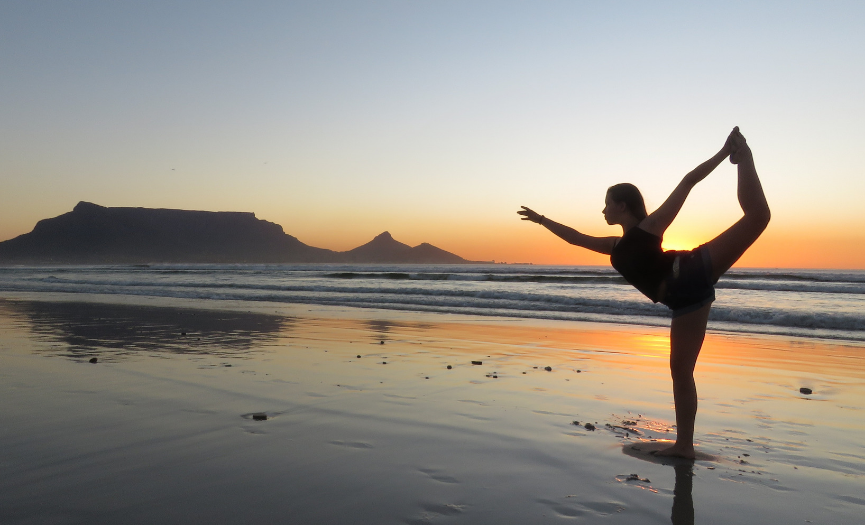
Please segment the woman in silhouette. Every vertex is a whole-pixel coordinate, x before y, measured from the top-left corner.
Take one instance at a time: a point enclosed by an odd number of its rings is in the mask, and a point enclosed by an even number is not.
[[[672,310],[670,337],[670,361],[677,425],[677,439],[673,446],[658,452],[659,455],[675,456],[693,459],[695,455],[693,440],[697,403],[697,396],[693,373],[704,338],[711,304],[715,298],[714,283],[733,265],[764,231],[770,220],[770,211],[756,171],[751,151],[737,126],[718,153],[686,175],[662,205],[651,214],[647,214],[642,196],[636,187],[628,183],[614,185],[608,189],[602,213],[608,224],[622,226],[622,237],[593,237],[551,220],[524,206],[517,212],[525,220],[540,224],[565,241],[610,256],[613,267],[632,285],[654,302],[661,302]],[[692,188],[706,177],[729,155],[731,163],[738,165],[738,200],[745,215],[719,236],[691,251],[662,251],[661,244],[664,233],[677,215]]]

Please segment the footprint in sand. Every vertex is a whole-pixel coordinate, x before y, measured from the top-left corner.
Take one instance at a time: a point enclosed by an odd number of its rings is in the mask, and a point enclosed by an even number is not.
[[[370,449],[375,448],[371,444],[363,442],[345,441],[338,440],[334,440],[329,442],[329,444],[350,448],[361,449]]]
[[[417,469],[428,476],[432,479],[439,482],[444,483],[455,484],[460,482],[453,477],[442,474],[438,471],[434,469],[423,469]]]
[[[542,499],[538,499],[537,502],[545,505],[561,516],[566,517],[577,517],[591,514],[603,516],[621,512],[626,508],[620,504],[613,502],[575,502],[580,508],[566,504],[560,501]],[[576,496],[566,496],[569,498]]]
[[[415,525],[427,525],[438,517],[443,516],[453,516],[462,514],[466,506],[461,504],[449,504],[423,503],[419,506],[423,509],[418,518],[408,519],[404,520],[406,524]]]
[[[536,501],[546,506],[561,517],[578,517],[586,514],[587,512],[564,504],[556,501],[543,499],[540,499]]]

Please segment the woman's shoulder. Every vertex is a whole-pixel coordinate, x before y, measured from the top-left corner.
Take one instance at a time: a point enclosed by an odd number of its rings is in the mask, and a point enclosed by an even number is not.
[[[641,223],[625,232],[622,238],[626,237],[647,238],[661,239],[661,236],[656,234],[649,230],[645,228],[643,224]]]

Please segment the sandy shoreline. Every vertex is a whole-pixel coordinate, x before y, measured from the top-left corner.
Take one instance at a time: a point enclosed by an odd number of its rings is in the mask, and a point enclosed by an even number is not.
[[[290,522],[295,523],[522,523],[563,520],[620,523],[671,523],[717,523],[853,523],[865,508],[865,420],[865,347],[792,338],[709,334],[696,372],[701,405],[697,423],[699,450],[718,459],[676,468],[623,454],[624,444],[673,437],[665,329],[586,323],[509,320],[374,310],[136,298],[27,297],[6,295],[0,302],[0,367],[3,427],[0,431],[4,475],[0,484],[0,523]],[[254,421],[252,413],[267,413],[267,421]],[[799,393],[801,386],[814,390],[810,397]]]

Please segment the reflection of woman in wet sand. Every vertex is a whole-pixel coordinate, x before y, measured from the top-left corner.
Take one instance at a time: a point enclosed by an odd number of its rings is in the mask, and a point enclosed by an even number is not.
[[[637,188],[630,184],[618,184],[608,188],[603,213],[608,225],[622,225],[623,237],[593,237],[551,220],[525,207],[519,212],[523,219],[538,223],[569,243],[611,256],[611,264],[631,284],[655,302],[661,302],[672,310],[670,341],[670,362],[676,413],[677,443],[657,454],[694,458],[693,434],[697,405],[697,396],[693,373],[704,338],[711,304],[715,297],[713,285],[743,254],[765,229],[770,219],[770,211],[757,174],[750,149],[737,127],[732,132],[721,150],[710,159],[687,174],[662,205],[651,214],[647,214],[642,196]],[[738,222],[709,242],[691,251],[663,251],[660,246],[664,232],[676,217],[691,189],[713,171],[728,156],[738,167],[738,199],[744,215]]]

